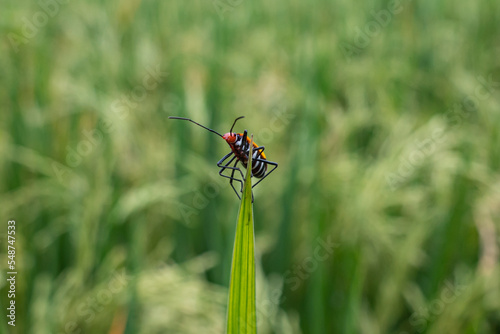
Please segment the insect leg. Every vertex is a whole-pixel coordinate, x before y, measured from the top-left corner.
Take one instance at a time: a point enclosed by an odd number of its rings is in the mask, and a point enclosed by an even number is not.
[[[230,179],[230,184],[237,195],[239,199],[241,199],[239,195],[232,182],[236,181],[240,182],[242,188],[244,178],[243,174],[240,168],[236,167],[239,160],[236,160],[234,166],[232,167],[228,166],[238,157],[234,156],[224,165],[222,165],[222,161],[223,163],[227,158],[233,154],[233,152],[231,152],[228,154],[220,160],[217,164],[218,167],[221,167],[219,174],[224,177]],[[239,171],[242,178],[240,179],[234,177],[234,173],[237,169]],[[223,173],[226,169],[230,169],[231,171],[231,176],[225,175]]]
[[[247,130],[244,130],[243,136],[242,139],[242,150],[245,154],[248,161],[249,148],[250,148],[247,138]]]
[[[240,182],[240,192],[242,192],[243,183],[242,180],[241,180],[234,178],[234,173],[236,169],[232,169],[230,181],[230,184],[233,189],[240,200],[241,200],[241,198],[238,192],[235,188],[233,184],[233,180]],[[234,165],[233,168],[236,168],[236,166],[239,161],[240,160],[237,160]],[[239,171],[239,168],[238,169]],[[240,171],[241,173],[241,170]]]
[[[256,186],[258,184],[263,180],[278,167],[278,164],[275,162],[270,161],[258,158],[256,158],[255,161],[259,161],[273,166],[273,168],[269,171],[256,183],[252,186],[252,188]]]
[[[223,158],[217,164],[217,166],[221,168],[219,172],[220,176],[231,179],[234,179],[234,177],[225,175],[223,173],[226,169],[230,169],[234,171],[235,168],[233,167],[228,166],[236,159],[236,156],[234,156],[224,165],[223,166],[221,162],[223,162],[233,153],[231,152]],[[236,168],[236,169],[240,169],[238,168]]]
[[[233,152],[230,152],[217,162],[217,166],[220,167],[225,167],[222,164],[223,162],[233,154]],[[234,156],[233,159],[235,158]]]
[[[242,139],[242,143],[244,152],[246,152],[247,149],[249,149],[247,138],[247,130],[244,130],[243,136]]]
[[[257,152],[258,150],[258,154],[256,158],[256,159],[260,157],[264,151],[265,149],[265,147],[263,146],[258,147],[254,148],[254,154],[256,150]]]

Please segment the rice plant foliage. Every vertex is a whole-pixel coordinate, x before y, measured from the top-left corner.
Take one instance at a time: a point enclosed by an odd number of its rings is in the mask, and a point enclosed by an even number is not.
[[[0,271],[7,271],[7,221],[16,219],[16,328],[6,324],[10,285],[0,280],[0,333],[108,333],[126,323],[126,333],[225,333],[237,209],[226,219],[220,219],[236,202],[230,186],[213,164],[229,149],[220,137],[167,120],[169,115],[183,115],[223,132],[240,114],[248,117],[235,130],[250,129],[271,160],[279,162],[280,170],[258,185],[257,206],[245,212],[255,215],[256,304],[259,334],[423,333],[500,334],[500,137],[500,1],[378,1],[197,1],[64,1],[3,1],[0,13],[0,195]],[[340,245],[329,255],[320,246],[331,239]]]
[[[255,282],[254,230],[252,196],[251,168],[247,168],[242,197],[241,204],[238,216],[233,254],[230,284],[227,323],[227,334],[243,333],[247,334],[256,333],[256,305]],[[250,147],[249,160],[247,166],[252,166],[252,144]]]

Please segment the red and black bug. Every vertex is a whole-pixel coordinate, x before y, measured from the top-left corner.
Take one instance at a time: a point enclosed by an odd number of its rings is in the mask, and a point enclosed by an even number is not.
[[[170,116],[169,119],[177,119],[189,121],[207,130],[216,134],[224,139],[229,145],[231,149],[231,152],[224,156],[216,165],[221,168],[219,172],[220,175],[229,179],[230,184],[240,200],[241,199],[240,195],[233,185],[233,181],[240,182],[240,192],[242,191],[244,176],[240,168],[236,167],[239,162],[247,169],[250,146],[253,143],[252,170],[252,176],[261,179],[251,187],[253,188],[278,167],[278,163],[267,160],[264,152],[265,146],[259,146],[254,142],[247,136],[247,129],[242,133],[233,133],[232,131],[235,125],[238,120],[244,118],[244,116],[236,118],[229,132],[223,135],[188,118]],[[230,176],[222,174],[226,170],[231,170],[231,175]],[[236,170],[241,174],[241,179],[234,176]],[[268,171],[268,165],[272,165],[272,169]]]

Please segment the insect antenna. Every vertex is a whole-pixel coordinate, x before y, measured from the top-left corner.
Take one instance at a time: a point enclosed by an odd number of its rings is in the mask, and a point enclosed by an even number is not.
[[[234,126],[238,120],[243,118],[246,116],[241,116],[237,118],[236,118],[229,132],[232,133],[232,131],[234,127]]]
[[[216,134],[221,137],[223,137],[223,135],[222,135],[214,130],[213,130],[198,123],[190,119],[181,117],[170,116],[167,118],[171,119],[175,119],[186,120],[191,122],[207,130]]]

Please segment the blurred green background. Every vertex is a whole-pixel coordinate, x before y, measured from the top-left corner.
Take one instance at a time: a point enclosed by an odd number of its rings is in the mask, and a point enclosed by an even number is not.
[[[1,333],[224,333],[227,292],[238,202],[228,183],[219,176],[215,163],[230,149],[222,139],[190,123],[166,119],[172,115],[189,117],[219,132],[226,133],[237,116],[245,115],[234,130],[247,129],[280,167],[255,189],[258,333],[500,333],[499,241],[500,227],[500,2],[483,0],[463,3],[430,0],[393,2],[208,0],[202,1],[4,1],[0,14],[0,108],[0,203],[1,272],[7,272],[7,220],[16,219],[16,328],[6,325],[7,281],[0,281]]]

